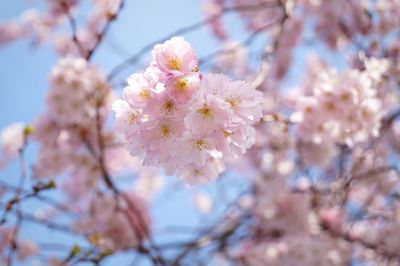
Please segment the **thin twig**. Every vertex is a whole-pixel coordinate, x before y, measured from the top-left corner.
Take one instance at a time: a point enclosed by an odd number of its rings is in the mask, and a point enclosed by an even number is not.
[[[203,27],[208,24],[214,22],[225,14],[236,11],[241,10],[253,10],[258,11],[263,8],[275,7],[279,4],[275,3],[260,3],[262,4],[250,5],[243,5],[239,6],[227,7],[223,8],[219,13],[210,17],[209,18],[180,29],[173,32],[164,37],[154,41],[148,44],[141,49],[136,53],[126,60],[120,63],[110,70],[107,79],[111,80],[119,73],[129,66],[133,65],[143,57],[146,53],[152,49],[154,45],[164,42],[172,37],[182,35],[186,33],[191,32]]]
[[[83,55],[85,54],[85,50],[81,43],[80,42],[77,36],[77,27],[75,18],[72,15],[68,6],[64,1],[65,0],[61,0],[60,3],[67,17],[68,18],[72,33],[72,38],[79,51],[80,55],[84,56]]]
[[[87,53],[85,57],[88,61],[89,61],[97,49],[100,45],[105,36],[109,30],[113,21],[115,21],[118,17],[119,14],[122,10],[124,6],[125,2],[125,0],[120,0],[120,3],[115,14],[110,14],[108,17],[108,19],[105,24],[101,32],[96,35],[96,40],[93,46]]]

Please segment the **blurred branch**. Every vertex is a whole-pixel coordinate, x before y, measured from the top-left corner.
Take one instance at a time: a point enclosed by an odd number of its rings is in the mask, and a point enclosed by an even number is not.
[[[26,143],[26,136],[24,136],[24,141],[22,146],[19,152],[19,157],[21,174],[18,187],[16,192],[14,198],[18,200],[15,201],[17,217],[13,231],[11,236],[9,253],[7,259],[7,266],[11,266],[13,263],[15,253],[18,249],[18,240],[20,229],[22,225],[23,219],[21,207],[19,199],[24,186],[27,175],[26,168],[26,164],[24,154]],[[7,210],[13,206],[7,205]]]
[[[273,26],[278,22],[273,22],[263,26],[252,32],[250,33],[248,37],[241,42],[227,49],[225,48],[211,53],[200,58],[200,65],[203,65],[216,56],[220,55],[229,54],[235,52],[237,48],[238,48],[242,46],[247,46],[251,44],[256,38],[258,36],[262,33],[269,29]]]
[[[117,204],[121,198],[126,204],[129,210],[133,212],[137,218],[139,224],[135,224],[135,223],[131,218],[127,211],[120,208],[118,208],[118,211],[121,211],[124,215],[127,221],[130,225],[133,233],[137,236],[139,242],[139,246],[137,251],[148,256],[155,265],[164,265],[164,259],[158,254],[153,253],[158,250],[152,240],[150,235],[149,238],[150,248],[145,247],[143,244],[144,239],[137,233],[141,231],[145,232],[147,226],[142,216],[140,211],[131,201],[126,195],[125,193],[121,192],[118,188],[114,183],[111,176],[108,172],[106,168],[104,157],[104,149],[105,147],[103,142],[102,127],[102,123],[99,110],[101,108],[102,102],[98,102],[96,110],[96,128],[97,140],[98,152],[97,157],[93,149],[91,152],[98,161],[103,180],[107,187],[113,192]],[[116,205],[119,206],[120,204]]]
[[[72,38],[79,51],[80,55],[84,56],[83,55],[85,54],[85,50],[79,40],[77,36],[77,28],[76,21],[72,14],[71,13],[70,9],[66,2],[63,1],[65,0],[60,0],[61,7],[62,7],[67,17],[71,28],[72,34]]]
[[[289,15],[286,9],[286,7],[283,1],[279,0],[279,5],[282,11],[282,16],[278,23],[280,24],[279,31],[277,34],[277,36],[274,41],[272,47],[268,46],[269,45],[266,46],[264,51],[263,58],[260,71],[259,72],[254,80],[251,85],[254,89],[258,89],[260,87],[267,77],[269,69],[269,66],[268,57],[276,51],[280,44],[280,42],[284,32],[285,23],[289,17]]]
[[[88,61],[89,61],[101,43],[103,39],[109,30],[112,23],[114,21],[117,19],[119,14],[122,10],[124,6],[125,2],[125,0],[120,0],[120,3],[118,7],[116,12],[113,14],[110,13],[108,16],[108,19],[105,24],[101,32],[96,35],[96,40],[93,46],[87,53],[85,57]]]
[[[276,7],[278,3],[273,3],[263,3],[254,5],[243,5],[239,6],[227,7],[223,8],[220,13],[212,16],[207,19],[202,21],[177,30],[171,33],[164,37],[154,41],[148,44],[141,49],[136,53],[129,58],[122,62],[117,65],[111,69],[108,75],[108,80],[112,80],[115,76],[125,69],[133,65],[139,60],[157,44],[164,42],[172,37],[182,35],[186,33],[194,31],[200,28],[205,26],[210,23],[214,22],[225,14],[236,11],[243,10],[251,10],[258,11],[264,8]]]
[[[40,192],[48,190],[53,188],[53,182],[55,181],[51,181],[48,183],[44,183],[42,187],[38,190],[37,189],[37,188],[31,191],[26,189],[22,191],[25,195],[26,196],[21,197],[25,199],[32,198],[38,200],[49,205],[63,214],[67,214],[73,216],[73,218],[76,214],[68,207],[63,203],[61,203],[49,197],[43,196]],[[17,188],[4,182],[5,181],[0,180],[0,187],[2,187],[10,191],[14,192],[18,189]]]
[[[21,215],[22,215],[24,221],[28,221],[48,228],[54,230],[69,234],[77,235],[78,236],[82,236],[82,234],[72,229],[68,226],[52,222],[42,219],[40,219],[31,214],[21,211]],[[17,211],[13,210],[9,213],[17,216],[19,216],[18,215]],[[0,207],[5,208],[6,206],[7,205],[1,204],[0,203]]]

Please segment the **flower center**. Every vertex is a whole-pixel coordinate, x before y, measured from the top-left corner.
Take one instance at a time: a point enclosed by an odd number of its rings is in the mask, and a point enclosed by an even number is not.
[[[224,136],[226,138],[227,138],[233,135],[233,132],[228,132],[230,131],[223,130]]]
[[[150,99],[151,95],[150,90],[147,88],[142,88],[142,89],[139,94],[142,99],[146,100]]]
[[[204,104],[203,107],[197,110],[197,113],[201,114],[204,119],[208,118],[210,119],[214,118],[214,109],[210,106],[208,104]]]
[[[128,120],[129,124],[130,124],[132,125],[137,123],[137,118],[138,118],[137,114],[130,112],[128,115]]]
[[[189,84],[188,80],[186,79],[179,79],[178,81],[177,79],[176,85],[175,83],[177,89],[178,89],[179,92],[183,93],[188,88]]]
[[[335,111],[336,107],[335,103],[331,101],[330,101],[326,103],[326,109],[331,112]]]
[[[161,129],[161,133],[164,138],[170,138],[172,134],[172,130],[171,130],[170,126],[169,126],[166,124],[162,124],[160,128]]]
[[[200,151],[211,148],[211,143],[205,139],[198,139],[193,141],[192,146]]]
[[[170,57],[168,61],[169,67],[173,70],[180,70],[181,68],[181,63],[179,58],[175,55],[175,56]]]
[[[307,106],[305,109],[305,112],[308,113],[312,113],[314,110],[311,106]]]
[[[237,111],[239,108],[240,102],[241,104],[241,100],[240,96],[234,96],[233,95],[229,96],[226,100],[230,105],[232,110],[235,111]]]
[[[204,172],[198,169],[194,169],[193,172],[193,176],[197,177],[206,175],[204,173]]]
[[[175,104],[171,99],[167,101],[166,101],[163,106],[162,108],[162,112],[168,115],[173,114],[175,109]]]
[[[349,102],[351,99],[351,95],[348,93],[343,93],[340,97],[342,101],[347,102]]]

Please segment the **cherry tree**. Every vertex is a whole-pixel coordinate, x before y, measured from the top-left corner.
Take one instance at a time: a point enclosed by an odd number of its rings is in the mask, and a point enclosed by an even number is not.
[[[0,168],[6,170],[9,165],[19,163],[20,175],[0,179],[0,261],[2,265],[174,265],[276,265],[291,266],[400,265],[400,174],[399,170],[400,124],[399,88],[400,80],[400,0],[202,0],[203,20],[191,25],[184,25],[136,51],[116,65],[101,65],[93,57],[111,37],[109,33],[116,21],[124,23],[121,17],[128,5],[140,7],[140,3],[124,0],[46,0],[44,8],[27,10],[18,17],[0,24],[0,46],[10,45],[20,39],[29,39],[35,48],[53,47],[58,56],[57,62],[49,69],[45,111],[31,121],[17,122],[7,126],[0,132]],[[205,27],[214,39],[190,42],[186,35],[195,33]],[[167,203],[180,192],[187,208],[175,208]],[[211,41],[219,44],[219,48],[201,54],[195,49]],[[34,224],[43,232],[38,235],[29,230]],[[194,221],[183,227],[181,219]],[[172,216],[173,223],[166,223],[167,216]],[[114,44],[116,52],[123,48]],[[27,156],[28,149],[35,156]]]

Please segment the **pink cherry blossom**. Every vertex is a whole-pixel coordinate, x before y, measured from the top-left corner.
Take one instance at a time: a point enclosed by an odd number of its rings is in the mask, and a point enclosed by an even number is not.
[[[180,76],[180,75],[169,78],[166,83],[166,87],[171,96],[179,103],[186,104],[198,90],[201,82],[199,73],[195,72],[187,75]]]
[[[230,108],[229,104],[219,97],[209,93],[200,93],[193,101],[188,114],[185,119],[185,126],[191,130],[192,134],[200,136],[206,134],[212,134],[221,130],[228,126],[231,122],[232,112]]]
[[[116,101],[113,106],[116,116],[115,129],[124,135],[129,144],[130,154],[138,156],[149,166],[163,167],[167,173],[176,173],[181,179],[190,184],[202,183],[215,179],[223,169],[223,161],[229,158],[238,158],[254,143],[255,135],[252,125],[262,117],[261,101],[262,93],[254,89],[244,81],[232,81],[224,75],[208,74],[204,75],[198,72],[197,68],[198,60],[192,47],[182,37],[174,37],[163,44],[155,45],[153,52],[154,61],[145,72],[134,74],[128,79],[128,85],[124,90],[122,99]]]
[[[299,134],[305,139],[320,143],[324,140],[335,141],[351,145],[364,141],[370,136],[377,136],[380,125],[380,120],[383,114],[381,107],[381,101],[377,97],[377,90],[373,81],[366,72],[361,72],[354,70],[338,73],[330,69],[326,69],[314,83],[311,95],[304,97],[300,97],[297,102],[299,112],[293,114],[293,121],[299,121]]]
[[[156,45],[153,50],[153,58],[159,69],[165,73],[173,75],[180,74],[188,74],[191,72],[196,72],[198,67],[198,59],[196,53],[189,43],[185,41],[182,37],[174,37],[162,44]]]
[[[67,57],[60,60],[58,64],[53,69],[50,76],[50,83],[51,89],[47,98],[47,102],[51,110],[50,114],[60,123],[65,125],[82,124],[87,123],[96,116],[96,98],[92,94],[96,92],[101,101],[109,97],[110,88],[105,79],[105,76],[93,66],[88,64],[86,60],[82,58]],[[81,104],[82,101],[87,101],[91,103],[87,105]]]
[[[149,236],[151,219],[146,207],[146,202],[131,191],[127,192],[127,199],[129,203],[124,201],[120,202],[116,202],[114,197],[108,195],[104,195],[97,200],[91,203],[84,212],[85,217],[75,225],[79,230],[89,235],[89,240],[95,245],[104,250],[111,250],[115,251],[122,250],[127,250],[136,247]],[[122,213],[125,212],[126,216]]]
[[[208,214],[212,212],[213,208],[213,200],[209,194],[201,191],[200,192],[196,192],[193,196],[193,203],[200,213],[204,214]]]
[[[14,123],[3,129],[0,133],[0,168],[4,167],[9,161],[17,158],[20,151],[23,147],[25,139],[25,127],[26,127],[24,123]]]

